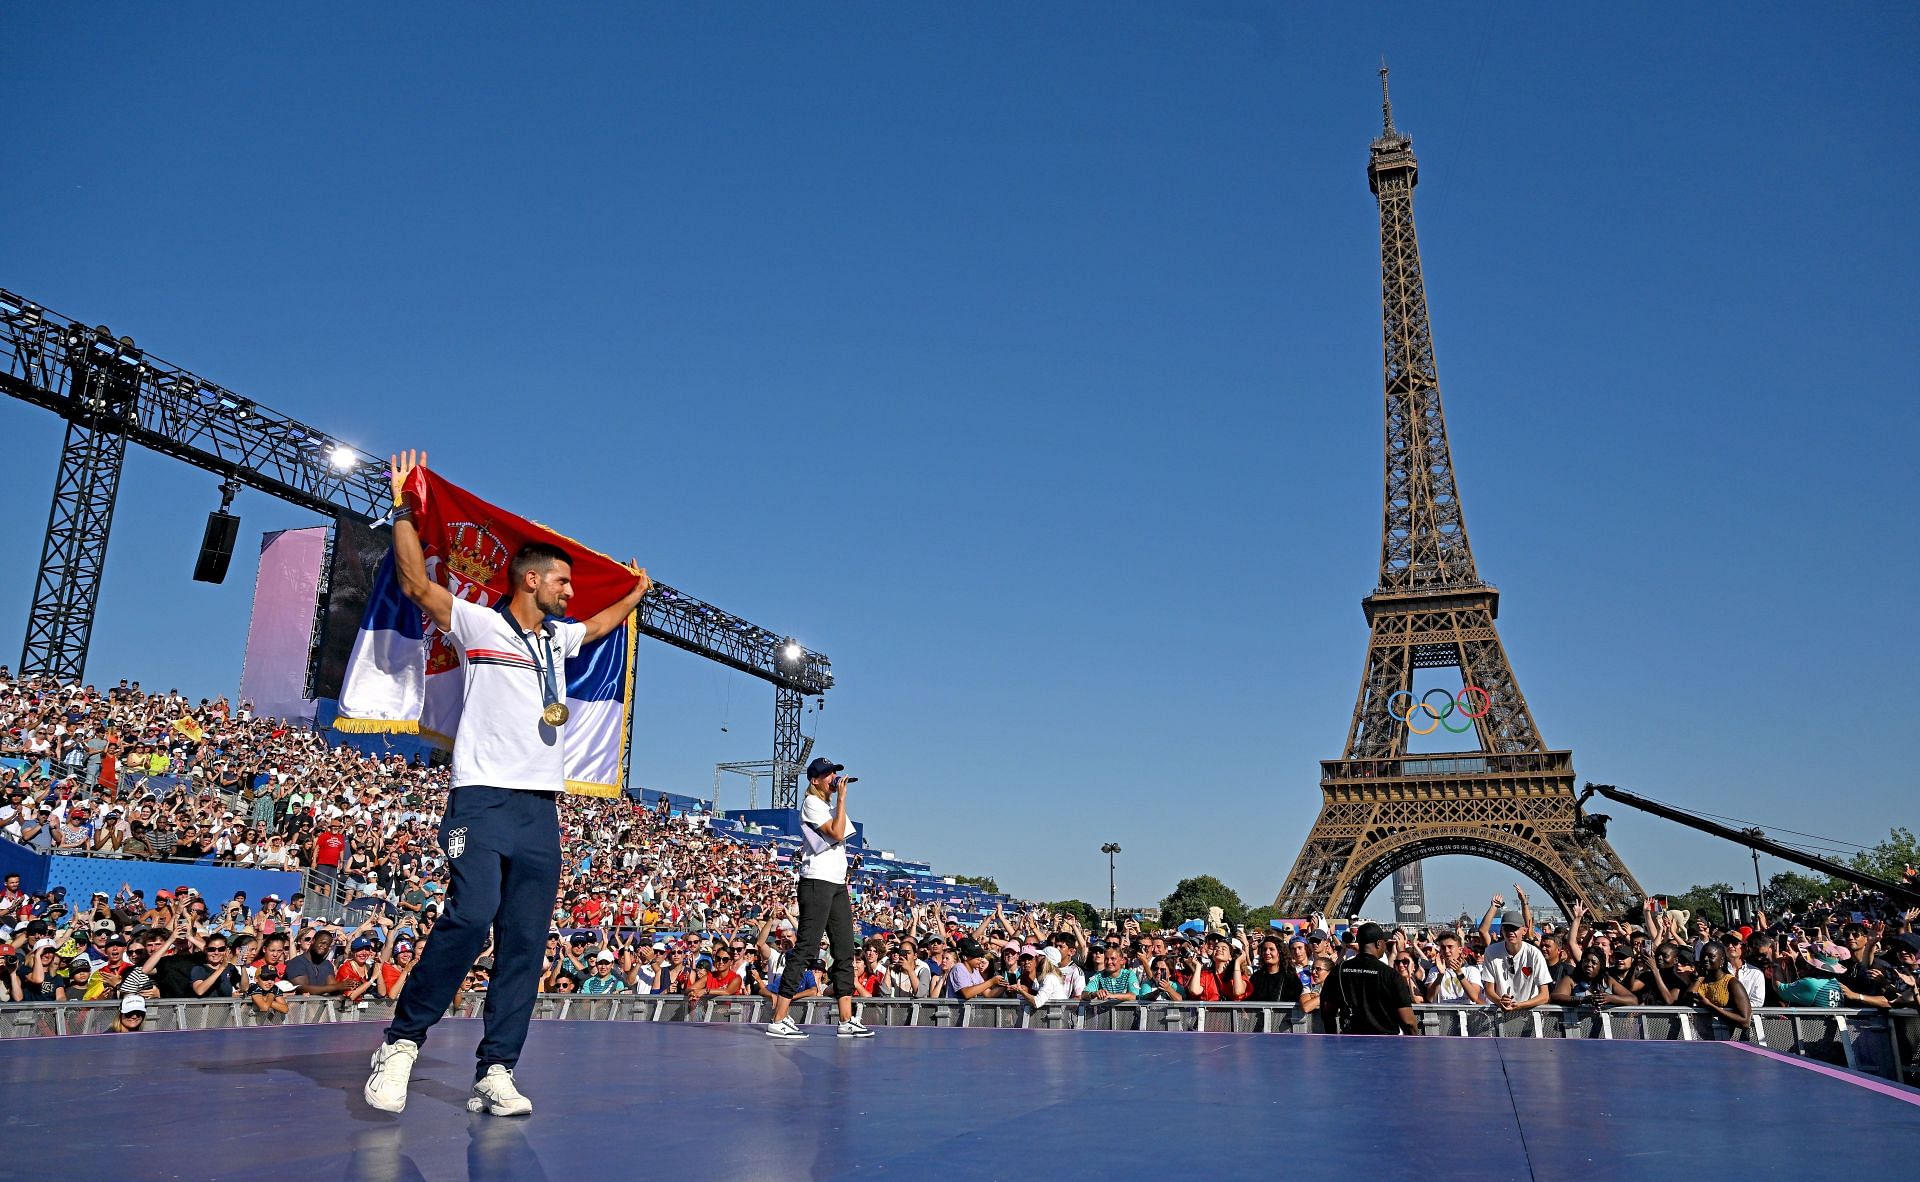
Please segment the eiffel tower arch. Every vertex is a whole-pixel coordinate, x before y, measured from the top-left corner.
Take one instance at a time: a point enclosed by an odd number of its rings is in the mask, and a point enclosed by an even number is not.
[[[1367,176],[1380,208],[1385,415],[1384,481],[1379,583],[1362,604],[1370,632],[1365,666],[1342,757],[1321,762],[1322,809],[1274,904],[1284,916],[1351,916],[1396,869],[1432,856],[1462,854],[1502,862],[1541,884],[1564,910],[1579,902],[1598,916],[1618,916],[1643,899],[1641,888],[1597,827],[1576,810],[1572,753],[1546,747],[1496,629],[1501,593],[1478,576],[1450,453],[1412,208],[1418,169],[1409,138],[1395,128],[1383,67],[1383,133],[1372,142]],[[1473,746],[1439,754],[1409,754],[1410,737],[1443,729]],[[1461,678],[1461,689],[1414,694],[1416,670],[1454,669]]]

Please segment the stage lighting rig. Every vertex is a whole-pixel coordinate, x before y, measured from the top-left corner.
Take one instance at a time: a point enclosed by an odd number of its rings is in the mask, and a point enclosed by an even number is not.
[[[60,414],[67,426],[20,668],[71,682],[83,676],[109,532],[128,440],[182,460],[230,481],[325,515],[377,520],[389,510],[391,495],[385,461],[201,377],[147,355],[131,338],[70,320],[0,288],[0,392]],[[757,677],[775,686],[775,805],[797,806],[797,756],[804,747],[798,724],[803,696],[821,695],[834,684],[827,657],[657,581],[638,612],[640,633]]]

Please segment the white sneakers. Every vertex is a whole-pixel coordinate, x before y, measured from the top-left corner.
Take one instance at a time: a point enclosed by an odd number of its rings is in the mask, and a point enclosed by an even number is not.
[[[381,1045],[371,1059],[372,1072],[362,1092],[366,1103],[375,1109],[398,1114],[406,1107],[410,1075],[421,1048],[414,1041],[402,1039]],[[511,1069],[494,1063],[473,1086],[467,1105],[468,1112],[487,1111],[496,1116],[529,1115],[533,1105],[515,1086]]]
[[[419,1046],[414,1041],[403,1039],[381,1045],[371,1059],[372,1072],[363,1090],[363,1097],[369,1106],[386,1112],[401,1113],[406,1105],[410,1074],[419,1053]]]
[[[791,1018],[791,1016],[766,1025],[765,1032],[768,1037],[783,1039],[804,1039],[809,1037],[808,1033],[800,1028]],[[873,1038],[873,1032],[857,1021],[851,1019],[839,1024],[836,1033],[840,1038]]]
[[[496,1063],[488,1067],[486,1073],[474,1083],[466,1108],[470,1112],[486,1111],[495,1116],[513,1116],[530,1115],[533,1107],[530,1100],[520,1093],[514,1083],[512,1070],[501,1064]]]

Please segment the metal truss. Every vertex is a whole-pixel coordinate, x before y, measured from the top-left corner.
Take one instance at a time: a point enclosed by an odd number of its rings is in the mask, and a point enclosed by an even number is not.
[[[21,670],[77,679],[83,672],[125,444],[130,441],[323,515],[378,519],[391,503],[386,460],[197,375],[146,354],[102,328],[90,328],[0,288],[0,392],[55,412],[68,422]],[[834,684],[828,657],[674,588],[657,582],[638,612],[640,633],[776,685],[776,762],[799,749],[783,729],[786,696],[821,695]]]

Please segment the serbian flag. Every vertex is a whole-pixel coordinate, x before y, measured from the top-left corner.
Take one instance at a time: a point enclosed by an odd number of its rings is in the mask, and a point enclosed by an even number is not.
[[[401,592],[390,551],[378,568],[345,673],[334,728],[349,733],[410,733],[449,750],[461,719],[463,674],[453,643]],[[624,564],[486,502],[426,469],[415,469],[405,488],[418,507],[413,519],[422,542],[428,575],[457,597],[488,607],[498,606],[510,591],[510,560],[521,545],[535,540],[557,545],[573,555],[574,596],[568,608],[585,619],[632,591],[638,573]],[[626,724],[632,692],[636,631],[632,618],[606,636],[585,646],[565,663],[565,694],[571,717],[565,726],[566,787],[571,793],[618,796],[629,743]]]

